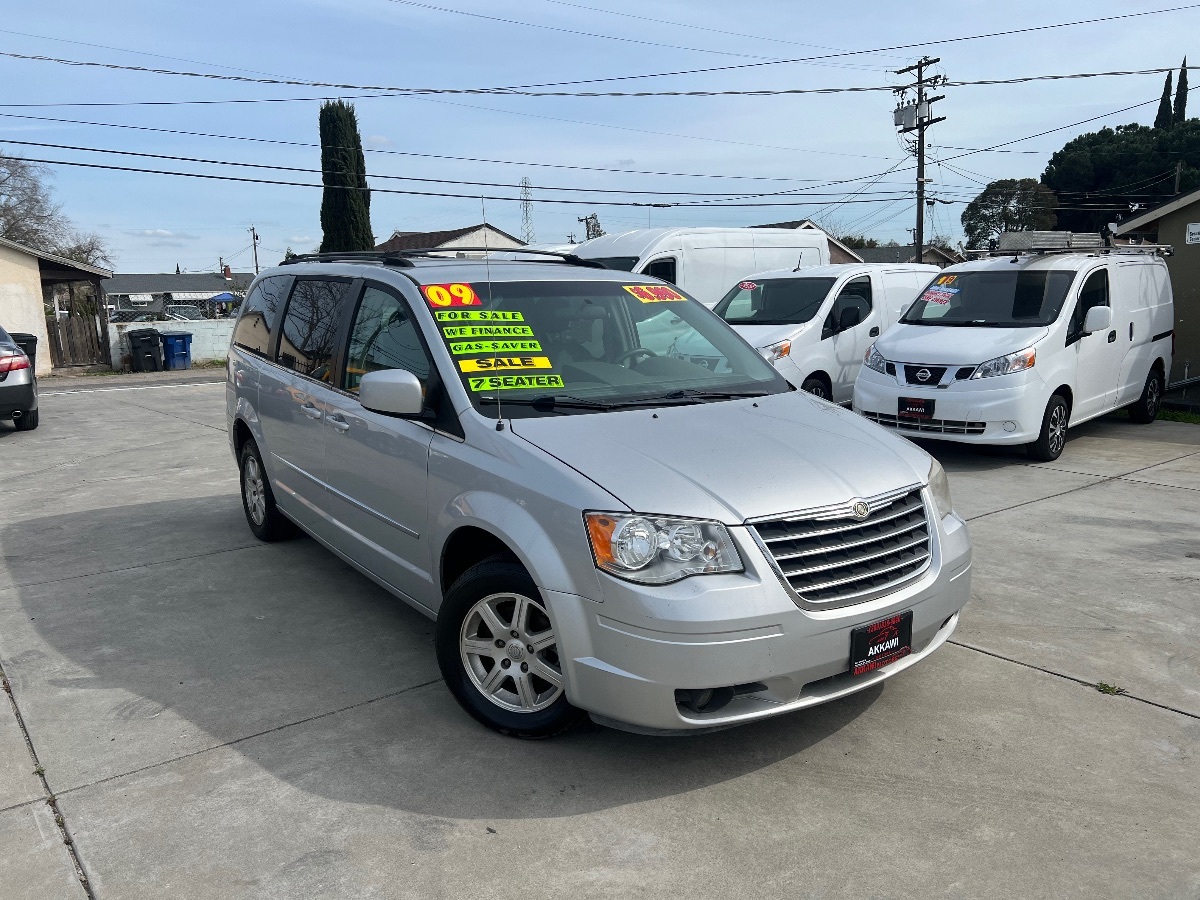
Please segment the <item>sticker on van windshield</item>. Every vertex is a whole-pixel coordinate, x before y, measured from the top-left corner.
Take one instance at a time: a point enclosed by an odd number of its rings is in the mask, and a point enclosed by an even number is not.
[[[482,310],[452,310],[435,310],[434,315],[439,322],[469,321],[516,322],[524,322],[523,313],[512,311]]]
[[[934,285],[951,285],[956,281],[957,277],[956,275],[943,275],[934,280]]]
[[[436,308],[482,306],[482,301],[470,285],[461,283],[452,284],[422,285],[421,290],[430,306]]]
[[[625,290],[644,303],[687,301],[686,297],[669,287],[662,285],[634,285],[630,286],[622,286]]]
[[[485,341],[451,342],[449,346],[452,354],[457,355],[480,353],[526,353],[543,351],[540,342],[533,340],[515,340],[513,341]]]
[[[474,392],[497,390],[540,388],[564,388],[562,376],[554,375],[511,375],[509,376],[473,376],[468,378],[470,390]]]
[[[929,287],[922,295],[920,299],[926,302],[941,305],[949,304],[955,294],[959,293],[960,289],[951,287],[947,287],[934,285]]]
[[[461,371],[466,372],[488,372],[513,369],[553,368],[549,358],[545,356],[529,356],[505,357],[495,356],[461,360],[458,364]]]
[[[744,281],[738,284],[738,289],[745,291],[753,291],[758,289],[758,285],[752,281]]]
[[[467,326],[443,326],[443,333],[446,339],[469,338],[513,338],[534,337],[534,332],[529,326],[521,325],[471,325]]]

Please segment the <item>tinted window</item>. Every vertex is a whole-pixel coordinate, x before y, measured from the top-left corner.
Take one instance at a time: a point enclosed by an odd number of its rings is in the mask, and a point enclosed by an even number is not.
[[[1109,306],[1108,278],[1106,269],[1100,269],[1089,275],[1080,290],[1079,299],[1075,307],[1067,336],[1068,342],[1078,338],[1082,335],[1083,324],[1088,310],[1095,306]]]
[[[592,260],[610,269],[625,271],[631,271],[638,262],[640,257],[610,257],[606,258],[595,258]]]
[[[816,315],[834,283],[834,278],[785,278],[783,279],[749,280],[740,282],[714,307],[714,311],[731,324],[799,324],[809,321]]]
[[[644,270],[644,274],[673,284],[677,283],[677,272],[676,259],[673,257],[666,258],[657,260],[648,265]]]
[[[289,276],[270,276],[259,281],[250,292],[243,304],[243,312],[238,321],[233,336],[233,344],[262,357],[268,356],[271,336],[277,327],[293,278]]]
[[[322,381],[331,382],[330,368],[345,299],[349,286],[348,282],[298,279],[288,304],[279,345],[278,360],[284,366],[300,374]]]
[[[386,291],[368,286],[365,290],[357,311],[349,340],[343,386],[347,390],[357,393],[363,375],[370,372],[402,368],[413,373],[425,384],[429,376],[430,364],[409,309],[401,300]]]
[[[1057,319],[1074,276],[1072,271],[1027,271],[987,270],[938,275],[916,300],[901,320],[905,324],[1007,327],[1031,327],[1048,325]]]
[[[842,318],[847,310],[857,310],[857,319],[850,327],[865,320],[872,310],[872,298],[870,276],[861,276],[850,281],[842,287],[823,325],[823,336],[831,335],[839,331]]]

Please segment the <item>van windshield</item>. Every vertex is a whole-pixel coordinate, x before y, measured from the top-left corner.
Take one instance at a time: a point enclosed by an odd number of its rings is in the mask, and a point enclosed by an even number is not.
[[[991,327],[1038,327],[1053,324],[1061,310],[1075,273],[1067,271],[998,271],[988,270],[939,275],[923,292],[900,321],[904,324]]]
[[[624,271],[632,271],[639,261],[640,257],[598,257],[591,260],[600,264],[609,269]]]
[[[835,278],[778,278],[740,281],[712,310],[729,324],[766,325],[800,324],[810,321],[817,313],[835,282]]]
[[[703,402],[777,393],[790,389],[780,375],[713,313],[675,288],[660,284],[625,284],[603,281],[541,281],[427,285],[420,287],[474,407],[491,418],[500,404],[505,417],[527,417]]]

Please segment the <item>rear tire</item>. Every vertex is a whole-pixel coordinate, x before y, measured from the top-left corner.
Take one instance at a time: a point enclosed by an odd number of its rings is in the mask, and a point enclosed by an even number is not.
[[[252,439],[248,439],[243,446],[240,455],[241,491],[243,506],[248,525],[256,537],[265,542],[272,542],[289,539],[297,534],[298,528],[278,510],[270,483],[257,446]]]
[[[806,392],[828,401],[832,400],[830,389],[821,378],[811,376],[802,383],[801,389]]]
[[[1060,457],[1065,446],[1066,434],[1069,423],[1070,408],[1065,398],[1058,393],[1051,397],[1045,412],[1039,438],[1035,441],[1026,445],[1028,455],[1034,459],[1042,461],[1054,461]]]
[[[1137,401],[1128,408],[1129,416],[1132,421],[1138,424],[1149,424],[1156,420],[1161,406],[1161,400],[1163,391],[1162,376],[1158,368],[1152,368],[1148,376],[1141,395]]]
[[[547,738],[569,729],[582,719],[585,713],[569,704],[565,693],[558,639],[538,588],[524,567],[511,558],[496,555],[470,568],[457,579],[446,594],[437,618],[435,645],[439,666],[448,688],[465,711],[482,724],[505,735],[527,739]]]
[[[21,416],[14,419],[14,424],[17,430],[22,431],[30,431],[36,429],[39,423],[39,412],[37,409],[24,412]]]

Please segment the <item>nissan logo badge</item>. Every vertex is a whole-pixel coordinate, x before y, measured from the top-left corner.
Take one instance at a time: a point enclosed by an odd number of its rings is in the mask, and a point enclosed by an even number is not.
[[[916,374],[917,379],[922,382],[927,382],[931,378],[932,374],[927,368],[921,368]]]

